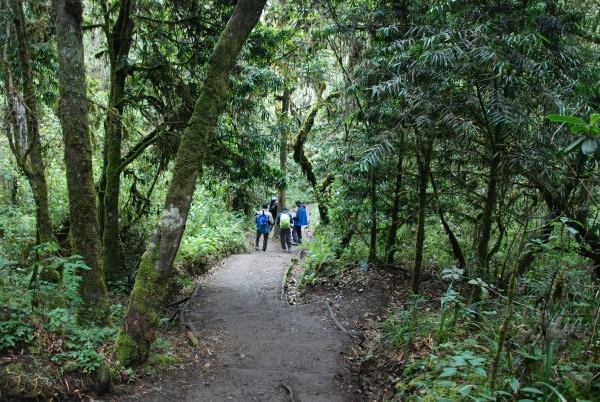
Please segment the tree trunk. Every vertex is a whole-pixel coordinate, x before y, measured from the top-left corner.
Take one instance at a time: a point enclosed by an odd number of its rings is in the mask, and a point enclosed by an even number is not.
[[[89,132],[82,30],[81,26],[83,6],[81,0],[56,0],[54,4],[55,10],[58,47],[60,102],[59,113],[65,145],[65,156],[71,228],[71,241],[74,253],[82,256],[89,269],[80,271],[82,278],[80,289],[84,305],[80,312],[81,319],[107,322],[109,309],[107,293],[101,262],[101,246],[98,228],[96,197],[92,172],[92,151]]]
[[[22,163],[28,165],[23,170],[29,182],[36,207],[37,237],[37,243],[51,242],[54,240],[51,220],[49,212],[48,191],[43,160],[41,150],[41,143],[38,119],[39,115],[30,55],[29,46],[25,24],[25,19],[22,2],[15,0],[7,0],[12,12],[18,47],[18,54],[23,76],[23,89],[26,123],[26,136],[30,149],[26,159]],[[20,155],[15,155],[18,160]]]
[[[478,270],[477,275],[487,281],[489,276],[488,263],[488,255],[489,243],[491,238],[492,226],[494,221],[493,216],[497,199],[498,176],[501,156],[497,151],[492,157],[488,179],[488,183],[483,213],[481,221],[480,232],[480,237],[477,246],[477,251],[476,260]]]
[[[417,155],[417,160],[419,168],[419,203],[418,220],[416,240],[416,245],[415,264],[413,272],[412,285],[412,291],[415,293],[419,293],[421,279],[421,275],[425,234],[424,226],[427,195],[427,186],[429,179],[429,175],[433,142],[431,139],[427,139],[425,145],[421,145],[422,155]]]
[[[377,259],[377,195],[376,191],[377,179],[376,167],[372,165],[370,175],[370,205],[371,203],[370,215],[371,221],[370,236],[369,261],[374,263]]]
[[[161,218],[153,233],[148,246],[141,260],[127,313],[116,341],[115,350],[121,363],[127,366],[143,361],[148,355],[149,347],[159,323],[167,289],[167,282],[171,275],[172,267],[185,227],[197,179],[201,174],[207,146],[210,142],[219,116],[225,108],[228,94],[229,75],[246,40],[259,19],[266,0],[239,0],[209,60],[202,91],[197,101],[188,126],[183,135],[174,166],[172,179],[167,194]]]
[[[404,151],[402,148],[403,144],[402,144],[398,154],[398,161],[394,193],[394,197],[391,218],[391,224],[388,236],[386,251],[386,263],[390,265],[394,264],[394,257],[396,249],[396,239],[399,226],[400,194],[403,186],[403,161]]]
[[[102,244],[103,250],[103,269],[108,280],[115,280],[121,278],[120,240],[119,235],[119,200],[120,188],[122,135],[123,131],[122,117],[124,108],[125,84],[128,73],[126,69],[127,63],[123,63],[128,57],[131,45],[134,25],[131,16],[132,0],[121,0],[119,14],[111,32],[106,32],[111,65],[111,76],[108,112],[105,127],[104,152],[104,166],[101,192],[102,196],[101,221]]]
[[[280,135],[280,169],[283,173],[284,179],[279,189],[279,202],[278,213],[281,213],[282,209],[286,207],[286,198],[287,176],[287,162],[288,140],[287,119],[290,106],[290,91],[286,84],[284,88],[282,99],[281,112],[279,117]]]
[[[437,206],[437,209],[440,220],[450,242],[454,257],[458,262],[459,268],[464,268],[466,264],[463,252],[458,240],[445,219],[444,215],[444,211],[441,204],[438,193],[437,188],[433,174],[430,173],[430,179],[432,186]]]

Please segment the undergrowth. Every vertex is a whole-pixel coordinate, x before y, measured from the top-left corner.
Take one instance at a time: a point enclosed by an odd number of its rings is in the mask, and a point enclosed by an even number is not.
[[[34,248],[30,256],[30,265],[25,265],[1,258],[0,265],[0,354],[10,363],[2,366],[0,372],[0,397],[16,396],[33,398],[42,397],[55,392],[54,386],[62,387],[60,378],[64,374],[78,373],[86,375],[110,368],[116,376],[119,369],[115,362],[107,358],[106,350],[116,333],[116,328],[78,321],[77,312],[82,303],[79,293],[80,271],[89,269],[78,256],[66,257],[40,257],[57,251],[54,244],[46,244]],[[58,284],[37,279],[43,277],[47,269],[60,273]],[[123,306],[115,304],[112,310],[116,311]]]

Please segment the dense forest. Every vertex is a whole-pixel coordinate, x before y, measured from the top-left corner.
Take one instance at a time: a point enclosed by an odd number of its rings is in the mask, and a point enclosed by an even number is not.
[[[222,257],[251,251],[255,210],[277,195],[280,209],[300,200],[312,205],[311,222],[314,238],[302,246],[298,288],[305,293],[325,282],[343,286],[358,274],[382,274],[388,292],[404,291],[385,306],[385,314],[363,342],[361,376],[386,374],[369,400],[585,401],[600,400],[600,11],[596,0],[312,0],[0,0],[1,127],[0,146],[0,398],[63,399],[111,390],[115,384],[133,382],[143,367],[162,367],[177,359],[165,351],[165,328],[178,331],[166,306],[194,290],[194,279]]]

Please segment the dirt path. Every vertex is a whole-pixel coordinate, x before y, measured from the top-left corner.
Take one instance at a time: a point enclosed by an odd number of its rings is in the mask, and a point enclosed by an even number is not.
[[[271,239],[266,252],[258,251],[243,255],[235,255],[227,259],[203,279],[200,292],[189,308],[187,319],[196,325],[200,341],[212,346],[210,369],[193,375],[181,373],[185,380],[162,384],[154,384],[154,389],[128,398],[128,400],[161,401],[291,401],[286,386],[293,392],[294,401],[339,401],[346,400],[337,381],[338,361],[343,344],[343,336],[334,326],[323,303],[290,306],[280,298],[282,278],[296,254],[283,253],[278,241]]]

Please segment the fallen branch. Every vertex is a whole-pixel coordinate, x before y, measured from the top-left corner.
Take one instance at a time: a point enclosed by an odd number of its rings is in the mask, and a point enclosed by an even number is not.
[[[330,314],[330,315],[333,320],[335,324],[341,332],[347,335],[357,337],[363,337],[364,335],[362,331],[347,330],[337,319],[331,307],[327,301],[324,302]]]
[[[280,383],[281,387],[285,389],[288,393],[289,400],[292,402],[295,402],[294,393],[293,395],[293,390],[288,385],[284,383]]]

